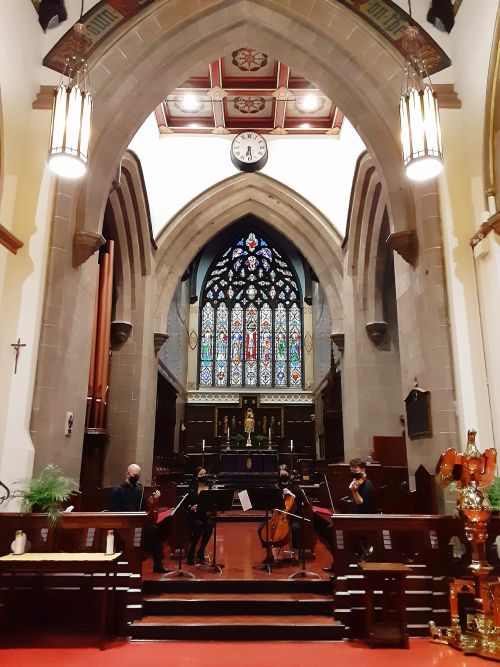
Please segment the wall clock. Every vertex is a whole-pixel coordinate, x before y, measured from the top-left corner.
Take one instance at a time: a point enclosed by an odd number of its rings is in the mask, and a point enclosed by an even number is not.
[[[267,144],[263,136],[251,131],[246,131],[236,136],[231,145],[231,160],[235,167],[241,171],[248,172],[254,172],[263,168],[267,162],[268,156]]]

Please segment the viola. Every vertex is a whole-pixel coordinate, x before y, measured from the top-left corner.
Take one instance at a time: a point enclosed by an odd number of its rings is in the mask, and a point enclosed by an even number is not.
[[[157,503],[158,499],[154,492],[148,499],[147,503],[148,507],[147,512],[147,519],[151,524],[156,524],[158,519],[158,514]]]
[[[259,530],[260,536],[264,544],[270,543],[271,547],[282,547],[290,542],[291,534],[291,517],[282,511],[274,509],[270,519]],[[288,494],[284,496],[284,500],[286,511],[292,513],[296,511],[296,503],[295,498]]]

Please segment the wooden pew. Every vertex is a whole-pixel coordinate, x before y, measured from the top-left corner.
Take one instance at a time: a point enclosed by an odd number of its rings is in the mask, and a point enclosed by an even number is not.
[[[55,552],[81,553],[88,552],[105,552],[108,529],[115,532],[115,551],[121,551],[114,595],[114,604],[108,616],[108,626],[111,634],[123,636],[128,635],[127,623],[134,619],[133,606],[141,603],[141,587],[145,513],[112,513],[108,512],[90,513],[64,513],[60,523],[52,530],[48,528],[46,516],[41,514],[13,513],[0,514],[0,557],[12,552],[11,546],[17,530],[23,530],[30,545],[30,552],[48,553]],[[30,617],[30,612],[36,610],[42,587],[49,607],[52,624],[49,629],[69,628],[69,632],[74,632],[76,627],[90,628],[95,619],[96,596],[92,594],[93,586],[99,586],[98,576],[84,576],[80,573],[35,577],[27,575],[16,575],[15,595],[12,595],[12,577],[2,575],[0,586],[2,597],[16,601],[14,610],[3,608],[4,618],[0,620],[3,625],[9,617],[23,622]]]
[[[406,580],[406,601],[410,636],[428,636],[428,621],[434,620],[437,625],[449,625],[448,577],[470,577],[469,567],[471,560],[470,546],[466,538],[462,520],[451,516],[429,515],[334,515],[332,522],[333,533],[334,581],[336,618],[350,627],[352,636],[356,637],[363,636],[364,610],[364,584],[359,562],[401,562],[412,568],[413,572]],[[500,531],[500,519],[495,517],[490,521],[487,544],[487,555],[496,575],[500,574],[500,563],[496,541]],[[379,599],[377,607],[383,604]]]

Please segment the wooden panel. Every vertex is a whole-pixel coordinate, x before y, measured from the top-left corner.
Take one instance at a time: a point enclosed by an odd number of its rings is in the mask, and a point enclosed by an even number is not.
[[[406,444],[406,437],[400,437],[373,436],[373,443],[374,459],[383,466],[408,466]]]
[[[176,406],[177,392],[169,382],[159,373],[157,380],[156,414],[154,444],[154,458],[160,457],[173,456],[174,452],[175,431],[176,421]]]
[[[186,440],[186,453],[201,452],[203,438],[208,446],[215,446],[216,440],[214,433],[214,423],[215,405],[197,405],[187,404],[185,412]]]
[[[285,448],[290,447],[290,441],[293,440],[293,451],[295,455],[308,455],[315,460],[315,424],[312,418],[314,414],[314,405],[299,406],[287,405],[284,410],[285,414],[285,421],[284,444]]]

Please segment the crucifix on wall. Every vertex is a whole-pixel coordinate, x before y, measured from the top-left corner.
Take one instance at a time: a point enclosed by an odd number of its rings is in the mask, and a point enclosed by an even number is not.
[[[21,348],[26,346],[26,344],[22,344],[20,343],[20,339],[19,337],[17,343],[13,344],[10,345],[15,348],[15,368],[14,372],[16,375],[17,371],[18,361]]]

